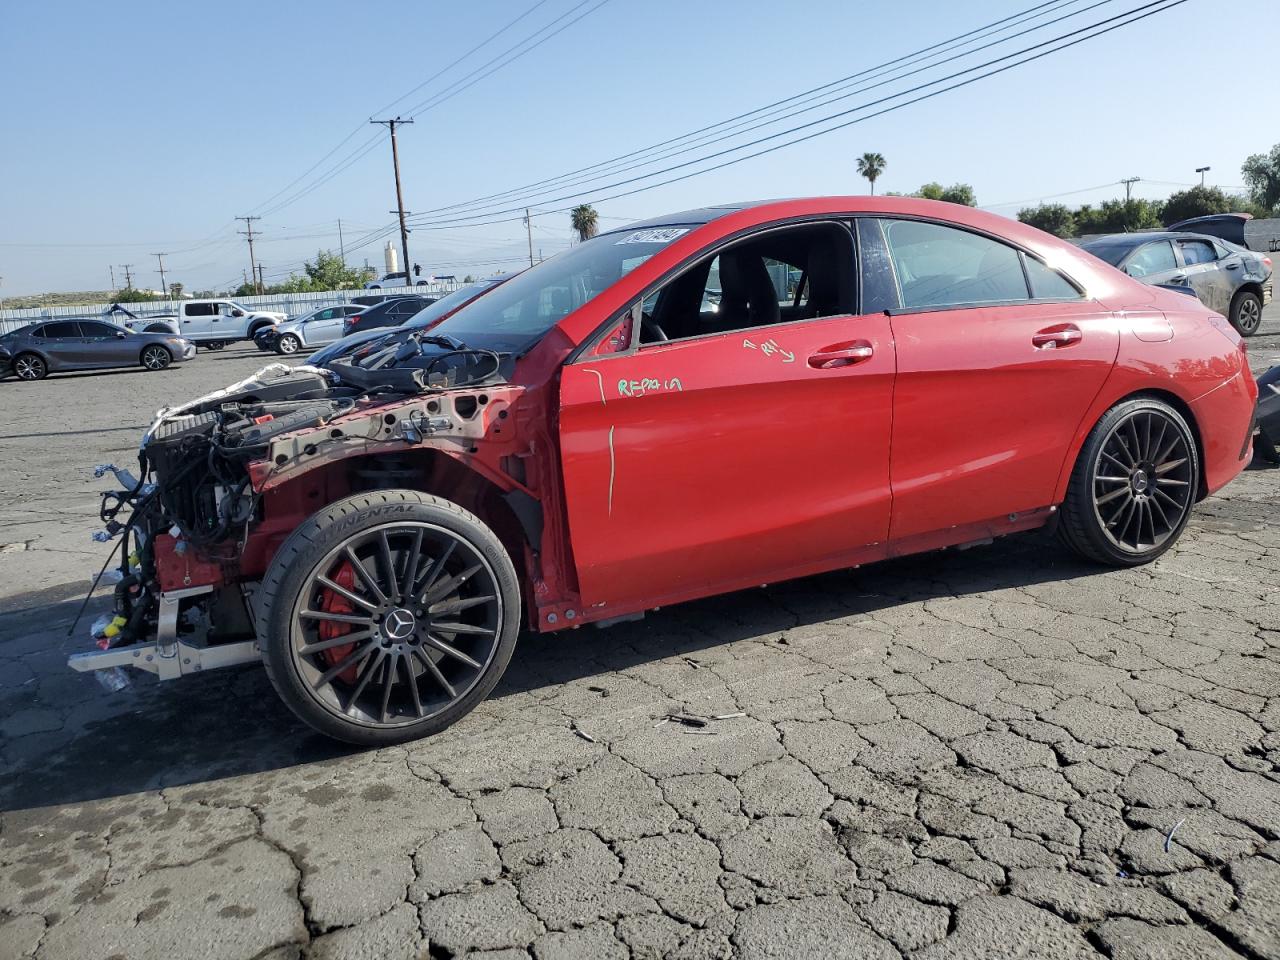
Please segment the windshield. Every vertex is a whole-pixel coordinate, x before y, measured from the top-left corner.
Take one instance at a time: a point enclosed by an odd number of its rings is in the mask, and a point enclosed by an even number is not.
[[[625,230],[593,238],[516,276],[488,294],[463,307],[432,330],[464,342],[470,347],[518,354],[528,348],[561,319],[578,309],[679,237],[689,232],[692,227],[676,225],[667,227]]]
[[[428,326],[479,296],[496,284],[503,282],[503,277],[478,282],[458,289],[435,301],[413,316],[400,326],[409,329],[420,329]]]
[[[1123,259],[1135,248],[1133,244],[1103,244],[1082,244],[1082,249],[1104,261],[1114,266],[1118,266]]]

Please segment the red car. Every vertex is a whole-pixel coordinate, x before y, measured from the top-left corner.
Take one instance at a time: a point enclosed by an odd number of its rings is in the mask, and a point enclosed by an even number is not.
[[[671,215],[599,236],[512,279],[416,339],[364,361],[262,376],[158,417],[141,447],[145,476],[103,515],[128,542],[113,624],[98,630],[100,651],[72,658],[79,670],[141,666],[166,678],[261,657],[281,697],[307,724],[344,741],[382,745],[438,731],[465,714],[492,689],[508,664],[521,628],[548,631],[635,617],[656,606],[1051,525],[1078,554],[1119,567],[1149,562],[1175,543],[1195,502],[1227,484],[1247,463],[1257,390],[1236,331],[1194,299],[1141,284],[1080,250],[1027,226],[963,206],[893,197],[836,197],[716,207]]]

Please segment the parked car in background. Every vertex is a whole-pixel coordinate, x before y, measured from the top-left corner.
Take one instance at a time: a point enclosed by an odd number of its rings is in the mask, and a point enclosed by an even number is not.
[[[230,342],[254,338],[263,328],[287,320],[286,313],[271,311],[256,311],[229,300],[192,300],[181,303],[177,317],[179,334],[209,349],[219,349]]]
[[[177,313],[166,313],[146,315],[139,315],[117,303],[103,311],[102,320],[122,327],[133,332],[179,334],[179,329]]]
[[[410,295],[385,301],[346,318],[343,327],[343,336],[380,327],[396,326],[406,321],[424,308],[435,302],[436,298],[414,295]]]
[[[1192,218],[1169,225],[1169,230],[1189,232],[1213,236],[1253,251],[1267,253],[1280,251],[1280,218],[1268,218],[1258,219],[1247,213],[1225,213],[1208,215]]]
[[[1168,231],[1160,232],[1104,235],[1080,243],[1081,248],[1144,283],[1155,286],[1189,287],[1204,305],[1226,316],[1238,332],[1247,337],[1258,331],[1263,308],[1272,299],[1273,271],[1271,258],[1208,235]]]
[[[81,318],[44,321],[26,326],[0,337],[0,377],[12,372],[18,379],[35,381],[57,372],[142,365],[147,370],[162,370],[174,363],[192,359],[196,353],[195,344],[184,338],[168,333],[136,333],[101,320]]]
[[[460,288],[425,307],[394,328],[376,328],[350,334],[310,356],[307,361],[311,365],[321,365],[337,357],[352,354],[365,344],[391,342],[402,339],[412,332],[428,329],[479,297],[492,290],[516,274],[506,275],[484,279]]]
[[[404,271],[385,274],[365,284],[365,289],[377,289],[412,286],[424,286],[428,285],[428,280],[420,277],[412,280]]]
[[[303,348],[313,348],[334,342],[343,336],[343,325],[347,317],[363,311],[365,307],[355,304],[340,304],[316,309],[298,318],[262,327],[253,340],[260,350],[277,352],[283,355],[292,354]]]

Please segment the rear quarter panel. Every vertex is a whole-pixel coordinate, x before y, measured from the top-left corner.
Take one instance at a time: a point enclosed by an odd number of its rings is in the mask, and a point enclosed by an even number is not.
[[[1215,492],[1236,476],[1247,462],[1247,438],[1257,391],[1237,334],[1222,331],[1223,320],[1211,321],[1209,309],[1182,294],[1145,287],[1152,294],[1146,304],[1139,298],[1124,305],[1114,304],[1120,332],[1120,347],[1115,368],[1084,418],[1061,470],[1056,499],[1063,500],[1073,467],[1088,434],[1109,408],[1135,393],[1167,394],[1192,417],[1202,453],[1202,469],[1207,493]]]

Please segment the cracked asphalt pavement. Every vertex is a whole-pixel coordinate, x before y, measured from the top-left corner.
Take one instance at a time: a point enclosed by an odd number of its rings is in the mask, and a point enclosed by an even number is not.
[[[64,667],[67,653],[87,648],[87,621],[67,639],[80,595],[105,553],[88,539],[96,524],[95,462],[126,462],[154,408],[225,384],[261,365],[262,355],[240,346],[161,373],[123,372],[1,383],[0,626],[0,958],[502,958],[971,958],[975,957],[1280,958],[1280,470],[1252,469],[1198,509],[1178,547],[1149,568],[1115,572],[1082,564],[1041,534],[816,577],[663,610],[638,623],[521,640],[507,676],[487,702],[446,733],[396,749],[356,752],[308,732],[280,705],[260,667],[226,670],[163,685],[143,679],[116,695]],[[1280,312],[1274,306],[1250,348],[1256,370],[1280,361]],[[697,727],[663,719],[676,712],[717,718]]]

